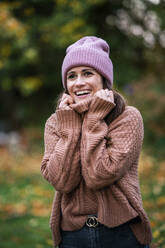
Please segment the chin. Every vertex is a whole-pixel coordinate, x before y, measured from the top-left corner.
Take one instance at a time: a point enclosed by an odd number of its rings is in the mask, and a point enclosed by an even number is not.
[[[85,101],[91,98],[92,96],[90,94],[89,96],[82,98],[76,98],[75,101],[77,103]]]

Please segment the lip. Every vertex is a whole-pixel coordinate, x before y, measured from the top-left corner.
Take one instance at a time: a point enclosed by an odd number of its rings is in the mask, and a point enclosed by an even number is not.
[[[77,98],[82,99],[86,98],[90,96],[91,96],[91,94],[87,94],[85,95],[81,95],[79,96],[75,95]]]
[[[78,89],[80,90],[75,90],[74,93],[77,97],[77,94],[75,93],[83,91],[89,91],[91,94],[91,89]]]
[[[90,97],[92,93],[92,90],[90,89],[78,89],[80,90],[76,90],[75,89],[74,94],[77,99],[84,99]],[[89,91],[89,94],[79,95],[75,94],[78,92],[80,92],[81,91]]]

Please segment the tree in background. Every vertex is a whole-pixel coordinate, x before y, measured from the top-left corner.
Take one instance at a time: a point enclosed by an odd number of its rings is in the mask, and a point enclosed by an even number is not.
[[[61,65],[65,52],[65,48],[71,43],[85,35],[94,35],[99,36],[108,41],[111,49],[110,53],[114,66],[114,76],[115,74],[114,86],[124,93],[131,103],[138,107],[143,114],[146,131],[145,142],[153,147],[153,141],[156,152],[157,150],[161,156],[162,147],[165,143],[165,100],[163,94],[165,87],[164,67],[165,51],[165,19],[164,12],[165,0],[122,0],[124,1],[114,0],[110,1],[106,0],[62,0],[37,0],[21,1],[17,0],[7,1],[3,0],[0,4],[0,101],[1,108],[0,111],[1,117],[0,128],[7,131],[13,129],[19,129],[23,126],[44,124],[47,117],[53,112],[56,98],[62,89],[61,78]]]

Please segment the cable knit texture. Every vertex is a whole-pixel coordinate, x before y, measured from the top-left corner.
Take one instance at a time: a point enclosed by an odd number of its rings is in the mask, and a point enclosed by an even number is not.
[[[127,106],[124,112],[119,116],[108,126],[104,120],[107,115],[115,106],[114,102],[109,102],[104,99],[95,96],[91,102],[72,105],[72,109],[68,110],[58,109],[47,121],[45,127],[45,151],[41,166],[41,171],[45,179],[49,181],[56,189],[50,222],[55,247],[61,242],[60,229],[72,231],[79,229],[83,226],[89,214],[97,214],[99,222],[109,227],[115,227],[128,221],[138,216],[140,217],[140,221],[136,223],[132,222],[130,226],[136,237],[141,244],[150,244],[152,236],[148,218],[142,206],[142,202],[138,178],[138,161],[143,139],[143,123],[142,118],[138,110],[132,106]]]

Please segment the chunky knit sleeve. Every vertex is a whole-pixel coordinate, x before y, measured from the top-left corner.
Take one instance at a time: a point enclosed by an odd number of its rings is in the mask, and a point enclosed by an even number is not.
[[[41,165],[41,172],[45,179],[49,181],[58,191],[67,193],[72,191],[79,183],[81,179],[80,170],[80,143],[81,121],[80,116],[76,112],[72,110],[57,110],[55,114],[51,115],[51,116],[47,121],[45,127],[44,139],[45,143],[45,150],[43,159]]]
[[[82,140],[83,152],[81,157],[82,161],[82,173],[86,183],[88,187],[94,190],[100,189],[104,187],[114,183],[125,175],[125,174],[136,161],[140,153],[143,137],[143,122],[140,113],[136,108],[132,107],[126,107],[125,111],[117,118],[108,127],[103,118],[106,107],[102,108],[103,104],[98,104],[91,110],[89,110],[84,119],[82,133]]]

